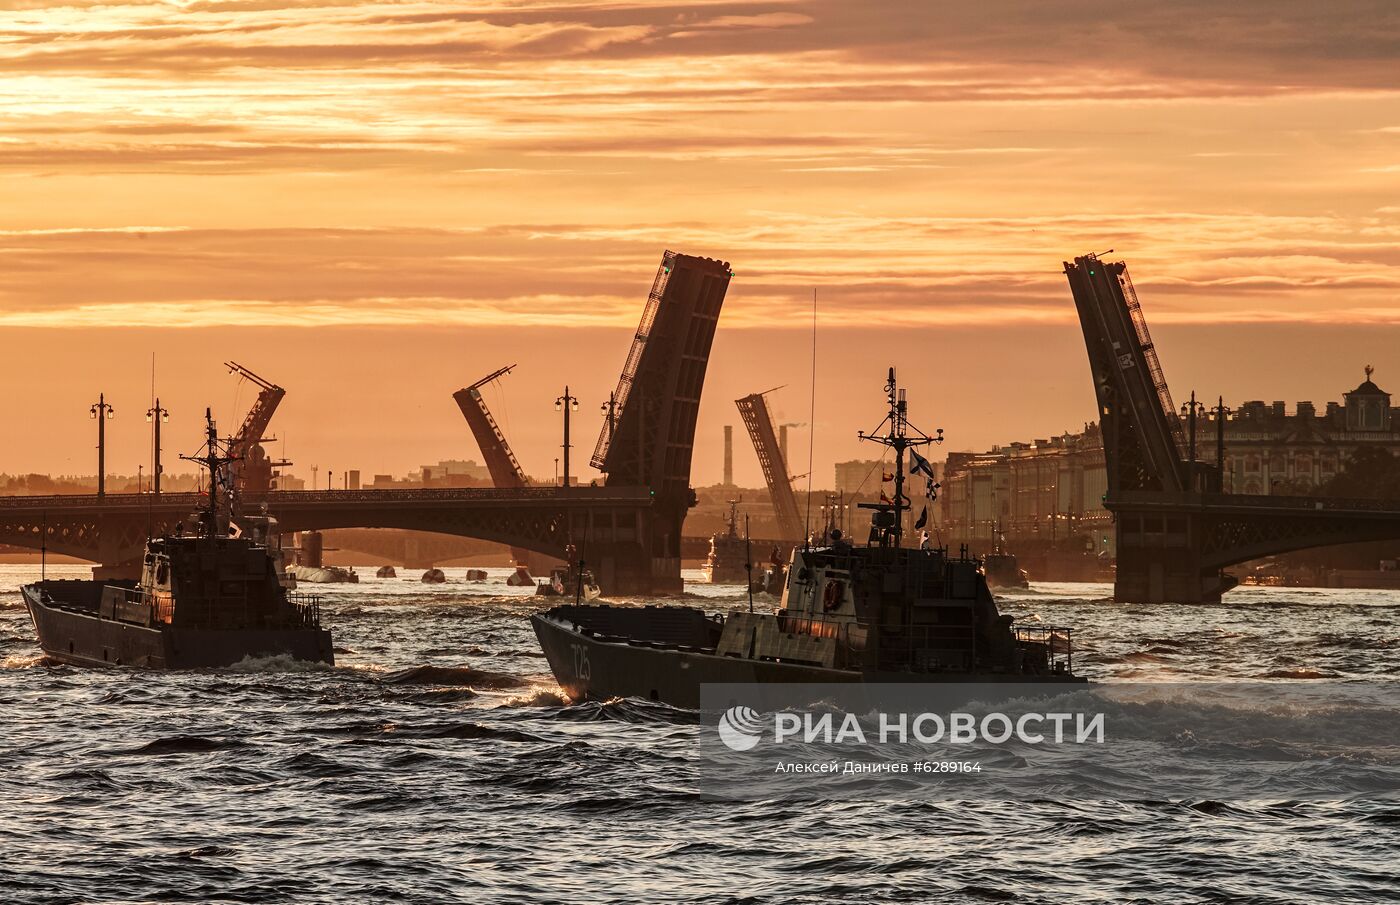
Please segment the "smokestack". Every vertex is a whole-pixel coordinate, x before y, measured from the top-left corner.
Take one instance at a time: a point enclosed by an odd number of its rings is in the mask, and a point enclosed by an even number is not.
[[[723,485],[728,486],[733,486],[733,429],[731,425],[724,425],[724,432]]]
[[[780,452],[783,462],[784,469],[790,469],[788,453],[788,428],[786,424],[779,426],[779,438]]]

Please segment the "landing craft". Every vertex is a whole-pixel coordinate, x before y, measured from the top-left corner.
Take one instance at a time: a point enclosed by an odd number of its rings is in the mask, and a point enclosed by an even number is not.
[[[645,698],[687,708],[698,708],[702,683],[809,682],[1010,682],[1083,683],[1072,671],[1071,630],[1046,624],[1020,628],[999,612],[978,559],[943,549],[912,549],[901,546],[902,514],[906,510],[904,452],[936,441],[908,423],[906,401],[891,368],[886,389],[890,408],[880,432],[860,437],[889,447],[895,452],[895,493],[892,501],[861,506],[874,511],[867,545],[857,546],[833,530],[829,546],[800,546],[793,551],[778,613],[765,614],[736,610],[726,616],[688,607],[618,607],[573,603],[532,616],[534,629],[558,683],[574,699]]]
[[[206,412],[207,438],[204,456],[188,457],[209,469],[208,507],[198,514],[196,533],[177,533],[148,541],[139,581],[41,581],[21,588],[44,654],[51,660],[81,666],[129,666],[170,669],[229,666],[249,657],[286,655],[299,660],[334,662],[331,632],[320,628],[319,601],[314,597],[290,594],[281,579],[281,555],[265,542],[271,523],[265,519],[257,536],[229,534],[228,513],[220,511],[220,491],[230,459],[218,438],[212,418]]]

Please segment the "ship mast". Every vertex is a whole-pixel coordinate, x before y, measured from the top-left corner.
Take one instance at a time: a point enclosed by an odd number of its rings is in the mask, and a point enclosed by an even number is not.
[[[892,541],[891,546],[901,547],[903,525],[902,519],[906,498],[904,492],[904,451],[921,446],[943,442],[943,431],[939,428],[933,438],[908,422],[906,392],[897,385],[895,368],[890,366],[885,387],[890,410],[884,419],[872,433],[858,432],[858,438],[878,443],[892,449],[895,454],[894,496],[891,504],[861,504],[863,507],[893,512],[893,526],[886,529],[885,536]]]
[[[193,456],[181,455],[180,459],[201,463],[209,472],[209,503],[200,517],[205,537],[218,537],[218,495],[219,475],[222,467],[236,460],[234,456],[221,454],[220,444],[214,419],[210,408],[206,408],[206,442],[201,453]]]

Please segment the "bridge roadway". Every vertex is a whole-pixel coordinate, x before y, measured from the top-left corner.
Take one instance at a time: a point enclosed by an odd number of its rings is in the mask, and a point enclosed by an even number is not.
[[[1123,491],[1109,496],[1105,506],[1113,512],[1119,528],[1117,597],[1137,601],[1210,602],[1234,585],[1232,579],[1220,573],[1222,568],[1251,560],[1307,548],[1400,538],[1400,501],[1213,493]]]
[[[478,538],[560,557],[570,541],[578,547],[605,586],[617,594],[680,591],[680,569],[679,538],[661,537],[667,548],[656,550],[651,521],[655,501],[646,487],[587,487],[560,488],[273,491],[254,503],[245,500],[244,511],[265,511],[276,519],[281,531],[358,527],[409,529]],[[188,524],[204,498],[197,493],[167,493],[20,497],[0,497],[0,543],[49,550],[99,563],[98,576],[129,575],[139,561],[146,539],[173,531],[182,522]]]

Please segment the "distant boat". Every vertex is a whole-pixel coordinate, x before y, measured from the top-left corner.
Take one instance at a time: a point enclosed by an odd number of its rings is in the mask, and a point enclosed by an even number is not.
[[[487,571],[480,569],[467,569],[466,574],[466,579],[469,581],[486,581],[488,577]]]
[[[992,552],[983,559],[983,569],[989,588],[1029,588],[1029,582],[1027,572],[1020,568],[1016,556],[1005,549],[1005,534],[998,527]]]
[[[430,584],[445,583],[447,579],[445,574],[441,569],[433,568],[424,572],[421,577],[421,582]]]
[[[359,576],[353,569],[335,566],[325,566],[317,567],[301,565],[294,565],[287,568],[287,573],[291,575],[299,582],[322,583],[359,583]]]
[[[535,585],[535,580],[530,574],[527,565],[523,563],[517,563],[515,572],[510,575],[506,580],[507,586],[520,587],[529,587]]]
[[[396,578],[396,568],[390,565],[386,565],[378,568],[376,572],[376,578]]]
[[[787,574],[787,566],[782,557],[781,548],[775,545],[770,556],[770,563],[761,576],[753,580],[751,589],[756,593],[765,593],[771,596],[778,597],[782,596],[786,582]]]
[[[536,596],[559,596],[572,597],[577,596],[585,600],[596,600],[601,594],[601,590],[591,572],[585,569],[581,574],[568,567],[558,567],[553,569],[549,580],[539,582],[536,591]]]
[[[710,550],[701,571],[708,583],[743,583],[749,581],[748,556],[748,545],[744,537],[739,534],[737,528],[737,506],[740,500],[730,500],[730,514],[726,521],[726,530],[712,535],[710,541]]]

